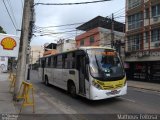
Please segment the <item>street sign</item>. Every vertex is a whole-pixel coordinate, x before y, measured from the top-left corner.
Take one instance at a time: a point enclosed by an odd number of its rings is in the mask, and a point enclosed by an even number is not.
[[[0,33],[0,56],[14,57],[18,57],[19,45],[19,44],[20,40],[19,42],[19,37],[13,35],[3,34]]]

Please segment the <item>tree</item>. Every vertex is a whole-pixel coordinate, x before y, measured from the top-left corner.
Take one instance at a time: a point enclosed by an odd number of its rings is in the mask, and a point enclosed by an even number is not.
[[[0,33],[5,33],[6,35],[6,33],[0,25]]]

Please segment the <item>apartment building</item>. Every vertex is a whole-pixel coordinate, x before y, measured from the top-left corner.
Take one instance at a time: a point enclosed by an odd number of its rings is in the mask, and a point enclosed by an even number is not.
[[[160,0],[126,0],[126,38],[125,47],[126,55],[125,53],[126,58],[125,60],[128,65],[128,74],[127,72],[128,77],[132,79],[139,80],[160,81]]]
[[[114,44],[113,46],[111,42],[112,40],[112,30],[111,32],[112,27],[111,20],[110,18],[106,18],[101,16],[97,16],[91,20],[81,25],[76,28],[78,30],[85,31],[81,34],[76,36],[75,41],[76,39],[76,44],[77,48],[81,47],[82,46],[102,46],[111,47],[111,46],[117,50],[123,58],[124,56],[124,49],[123,45],[125,36],[124,30],[125,32],[125,26],[124,24],[117,21],[114,21],[114,30],[113,28],[114,36],[114,41],[113,39]]]

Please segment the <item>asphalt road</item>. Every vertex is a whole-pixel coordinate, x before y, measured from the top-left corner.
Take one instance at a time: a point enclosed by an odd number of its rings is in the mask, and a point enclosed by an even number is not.
[[[95,114],[103,115],[108,114],[160,114],[160,93],[156,92],[148,91],[149,90],[144,90],[133,88],[128,87],[128,94],[124,96],[116,98],[113,98],[104,100],[94,101],[88,100],[82,97],[74,98],[73,98],[67,94],[67,92],[54,86],[46,86],[39,80],[38,79],[38,74],[36,71],[32,71],[31,74],[31,82],[35,85],[39,92],[44,92],[47,98],[49,95],[51,99],[52,98],[57,101],[62,105],[64,106],[59,109],[63,109],[63,107],[69,109],[71,114],[82,114],[88,117],[91,117],[92,120],[97,117],[94,117]]]

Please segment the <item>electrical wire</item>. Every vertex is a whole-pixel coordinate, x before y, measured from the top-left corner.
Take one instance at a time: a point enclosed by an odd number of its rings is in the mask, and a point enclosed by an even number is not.
[[[97,3],[101,2],[112,1],[110,0],[97,0],[99,1],[94,1],[86,2],[72,3],[35,3],[35,5],[77,5],[84,4]]]
[[[11,21],[15,29],[16,30],[17,30],[16,26],[10,14],[5,2],[4,1],[4,0],[3,1],[4,5],[6,9]]]
[[[17,26],[17,20],[16,22],[14,11],[10,1],[11,0],[7,0],[11,13],[16,26]]]

